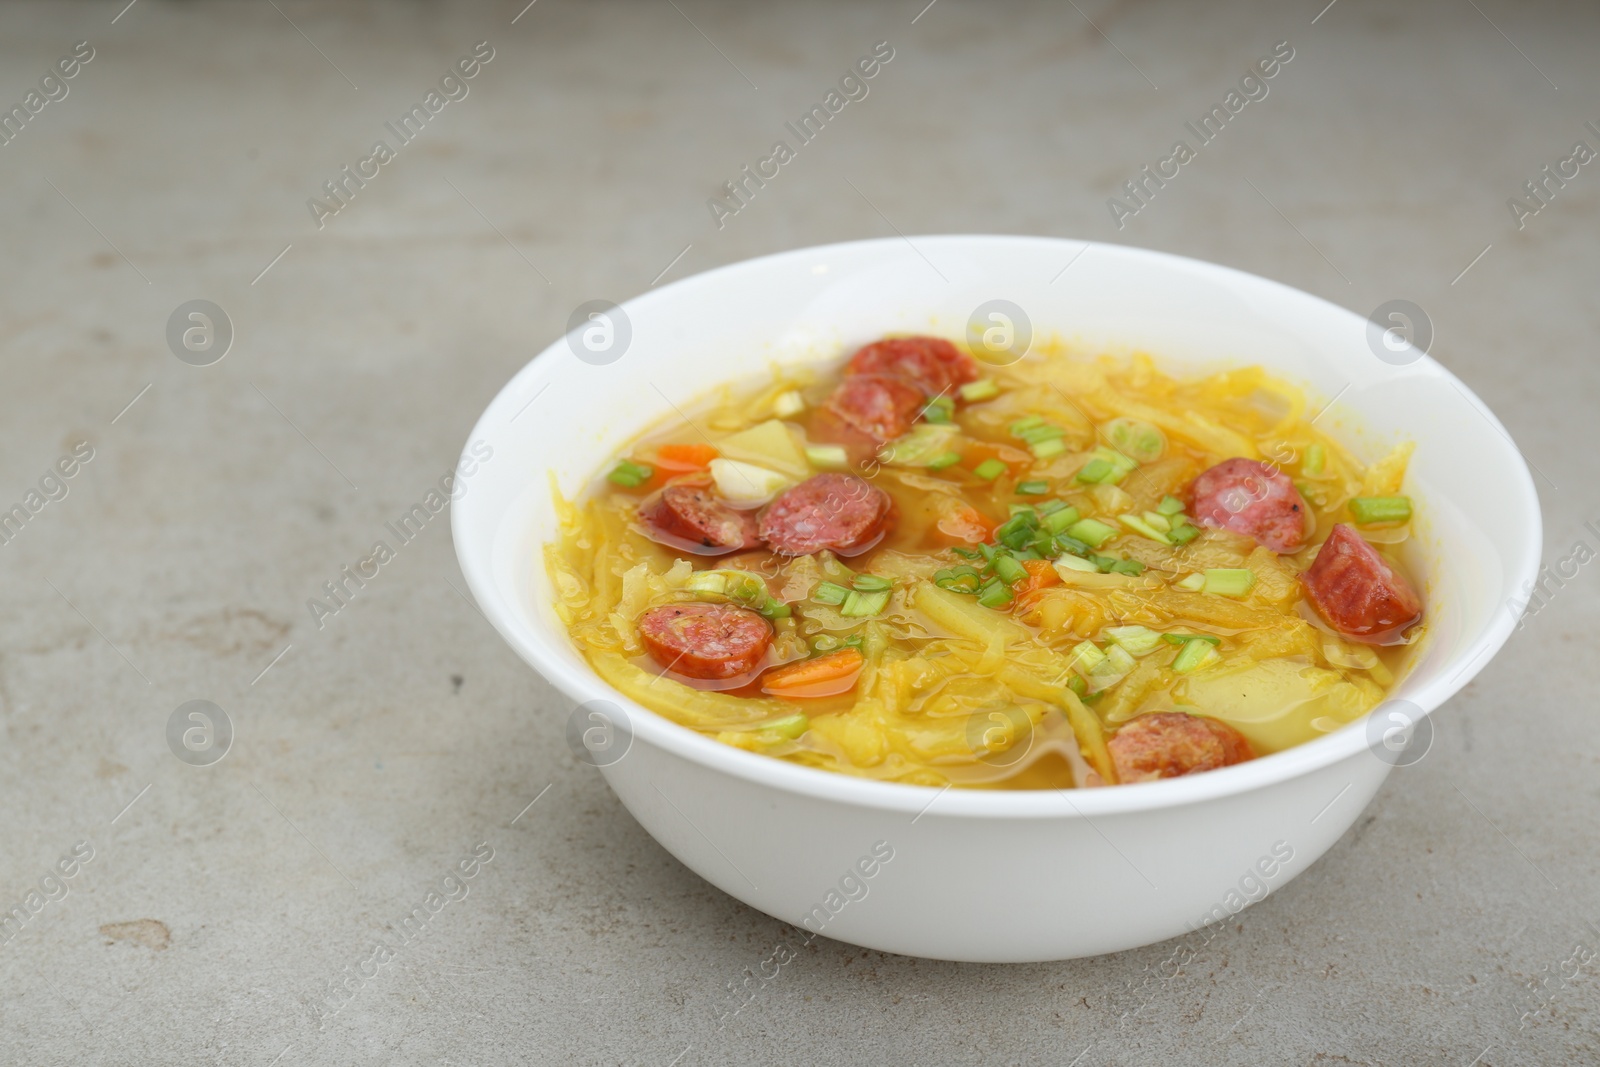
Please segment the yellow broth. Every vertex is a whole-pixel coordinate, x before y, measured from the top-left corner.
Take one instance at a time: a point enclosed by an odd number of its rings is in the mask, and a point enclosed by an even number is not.
[[[1177,710],[1219,719],[1242,733],[1260,757],[1343,727],[1375,706],[1402,671],[1423,627],[1412,627],[1405,644],[1377,647],[1346,641],[1321,622],[1304,602],[1297,578],[1334,522],[1351,522],[1350,498],[1401,493],[1409,445],[1367,468],[1313,425],[1301,390],[1252,366],[1187,379],[1166,374],[1147,356],[1086,358],[1057,349],[1005,367],[982,367],[999,391],[992,399],[955,405],[947,447],[963,458],[942,470],[902,463],[893,443],[880,452],[852,449],[849,469],[891,494],[899,517],[882,543],[845,561],[826,553],[790,558],[758,550],[718,558],[679,553],[644,537],[633,513],[672,474],[656,462],[661,445],[715,445],[804,404],[778,421],[800,450],[838,377],[837,368],[786,369],[757,386],[733,386],[640,435],[623,455],[654,472],[637,486],[613,485],[602,472],[574,504],[562,500],[562,534],[544,549],[561,616],[579,650],[605,680],[652,711],[725,743],[804,765],[863,777],[927,785],[1002,788],[1067,788],[1108,782],[1107,737],[1142,712]],[[643,651],[635,623],[646,609],[674,601],[725,598],[688,588],[696,573],[729,567],[757,573],[792,614],[775,620],[775,660],[801,660],[855,639],[866,662],[851,690],[833,697],[785,698],[764,693],[759,683],[719,693],[661,672]],[[984,563],[961,557],[1020,505],[1037,507],[1058,499],[1118,530],[1095,554],[1145,565],[1141,575],[1056,570],[1056,581],[993,609],[929,581],[943,569]],[[1233,532],[1206,529],[1185,545],[1165,545],[1122,526],[1115,516],[1155,511],[1168,496],[1182,498],[1194,476],[1230,456],[1262,460],[1290,475],[1311,510],[1313,529],[1300,551],[1280,556]],[[1108,650],[1107,629],[1136,626],[1163,634],[1211,636],[1219,657],[1186,674],[1173,669],[1182,647],[1163,640],[1110,685],[1084,670],[1083,642]],[[1108,423],[1127,418],[1160,430],[1165,447],[1114,485],[1086,485],[1075,477],[1108,445]],[[863,572],[893,580],[888,607],[874,617],[852,618],[809,597],[821,580],[845,584]],[[1190,590],[1177,583],[1212,568],[1249,569],[1256,580],[1242,597]],[[1065,452],[1038,460],[1013,428],[1031,417],[1061,428]],[[1359,529],[1404,574],[1395,549],[1410,533],[1406,522]],[[1006,465],[992,481],[973,473],[986,459]],[[1019,495],[1018,484],[1042,481],[1049,491]]]

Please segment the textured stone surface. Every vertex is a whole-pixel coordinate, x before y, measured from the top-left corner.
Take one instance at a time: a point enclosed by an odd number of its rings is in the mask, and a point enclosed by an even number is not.
[[[454,5],[187,4],[116,3],[0,7],[0,102],[14,103],[81,39],[96,55],[0,154],[6,281],[0,288],[0,496],[7,507],[83,439],[94,457],[0,552],[0,899],[21,902],[82,841],[94,854],[0,953],[0,1059],[16,1063],[536,1063],[1575,1064],[1600,1062],[1600,963],[1562,964],[1600,947],[1593,635],[1600,626],[1594,570],[1585,566],[1441,715],[1433,752],[1395,774],[1357,826],[1319,864],[1214,937],[1058,965],[982,967],[890,957],[818,940],[770,979],[741,983],[795,932],[706,886],[653,844],[561,740],[568,707],[511,654],[466,601],[442,515],[320,630],[304,604],[438,481],[492,392],[562,328],[575,305],[772,250],[859,236],[971,231],[1066,234],[1171,250],[1276,277],[1364,313],[1393,297],[1428,309],[1439,356],[1487,399],[1539,468],[1551,562],[1595,534],[1596,267],[1600,174],[1585,166],[1519,231],[1505,200],[1599,123],[1595,10],[1580,5],[1307,3],[1000,5],[909,0],[880,4],[565,3]],[[833,124],[719,232],[704,204],[881,39],[895,58]],[[1119,232],[1105,201],[1285,38],[1295,57],[1217,138]],[[304,203],[483,39],[496,54],[455,101],[319,231]],[[378,939],[482,842],[494,858],[331,1019],[315,1013],[332,984],[366,966]],[[172,309],[196,297],[222,305],[237,333],[227,358],[202,369],[175,360],[164,337]],[[165,735],[174,708],[199,698],[226,708],[236,734],[226,759],[200,768],[175,759]]]

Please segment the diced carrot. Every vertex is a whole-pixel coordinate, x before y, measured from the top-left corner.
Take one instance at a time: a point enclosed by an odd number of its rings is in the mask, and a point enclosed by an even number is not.
[[[687,471],[707,468],[712,460],[718,458],[720,452],[710,444],[689,443],[687,444],[663,444],[657,450],[657,464],[664,468],[675,471]]]
[[[1019,598],[1041,589],[1060,584],[1061,580],[1051,561],[1042,559],[1035,560],[1031,559],[1022,561],[1023,566],[1027,571],[1029,576],[1014,587],[1014,593]]]
[[[864,663],[862,652],[854,648],[846,648],[825,655],[776,668],[766,673],[762,680],[763,691],[782,698],[810,698],[839,695],[853,688]]]
[[[1014,585],[1015,599],[1013,603],[1015,611],[1019,614],[1025,614],[1032,610],[1040,599],[1044,589],[1061,584],[1061,579],[1050,560],[1024,560],[1023,565],[1028,572],[1028,577]]]

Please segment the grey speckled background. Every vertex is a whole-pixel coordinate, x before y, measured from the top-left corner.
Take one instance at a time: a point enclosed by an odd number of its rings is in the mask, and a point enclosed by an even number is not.
[[[320,631],[304,603],[450,467],[472,421],[502,381],[559,333],[577,302],[639,293],[689,244],[667,278],[796,245],[899,232],[1034,232],[1121,241],[1221,262],[1283,280],[1365,313],[1395,296],[1422,304],[1438,332],[1434,352],[1491,403],[1540,470],[1549,562],[1597,539],[1595,300],[1600,170],[1586,166],[1519,230],[1505,201],[1600,122],[1600,13],[1587,4],[1309,2],[1002,4],[949,0],[864,4],[570,3],[429,4],[115,2],[0,7],[0,102],[13,103],[80,39],[96,56],[0,155],[0,496],[7,507],[80,439],[95,457],[0,553],[0,899],[20,901],[78,841],[95,855],[0,953],[0,1061],[21,1064],[614,1064],[791,1063],[1595,1064],[1600,1052],[1600,939],[1594,568],[1584,567],[1444,712],[1430,756],[1400,771],[1326,859],[1213,939],[1049,966],[962,966],[891,957],[818,940],[770,980],[739,984],[794,931],[708,888],[648,839],[561,740],[568,707],[500,643],[465,599],[442,516]],[[897,50],[866,99],[848,110],[720,233],[703,202],[880,39]],[[496,55],[458,101],[319,232],[305,200],[481,39]],[[1119,233],[1105,199],[1283,39],[1296,53],[1269,89]],[[479,841],[494,850],[472,887],[320,1030],[313,1005]],[[227,359],[195,369],[168,353],[163,326],[177,304],[199,296],[224,306],[238,334]],[[175,760],[163,736],[172,709],[197,697],[220,703],[238,730],[226,760],[202,769]]]

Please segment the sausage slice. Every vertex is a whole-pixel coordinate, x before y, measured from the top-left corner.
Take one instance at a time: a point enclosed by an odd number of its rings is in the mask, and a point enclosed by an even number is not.
[[[1308,511],[1305,502],[1289,477],[1279,469],[1258,461],[1237,457],[1223,461],[1199,475],[1192,484],[1193,514],[1201,524],[1212,528],[1225,529],[1250,537],[1263,546],[1281,554],[1294,552],[1304,543]]]
[[[1123,726],[1107,744],[1120,782],[1127,784],[1182,776],[1240,763],[1255,757],[1249,743],[1233,727],[1214,719],[1177,712],[1151,712],[1136,717]]]
[[[887,493],[853,474],[827,473],[815,476],[779,494],[760,517],[759,535],[775,553],[791,556],[807,555],[826,548],[845,556],[855,555],[874,547],[886,533],[893,520],[893,504]]]
[[[757,612],[729,604],[686,602],[649,609],[639,619],[640,637],[653,659],[662,666],[683,675],[703,679],[726,679],[751,672],[760,664],[773,638],[772,626]]]
[[[718,555],[756,547],[759,543],[755,513],[733,508],[711,488],[691,485],[673,485],[665,488],[653,499],[641,503],[637,514],[647,536],[661,544],[698,555]]]
[[[1344,636],[1364,643],[1383,644],[1395,642],[1402,631],[1422,618],[1422,602],[1414,587],[1349,525],[1336,523],[1310,568],[1299,576],[1308,601],[1330,626]]]
[[[824,406],[852,428],[880,443],[902,436],[911,428],[926,403],[926,396],[920,386],[902,378],[877,375],[854,374],[844,377]]]
[[[864,346],[853,355],[844,370],[847,375],[858,374],[901,378],[917,385],[928,396],[937,396],[958,385],[977,380],[979,374],[976,360],[958,350],[950,342],[939,338],[919,336],[915,337],[886,339]]]

